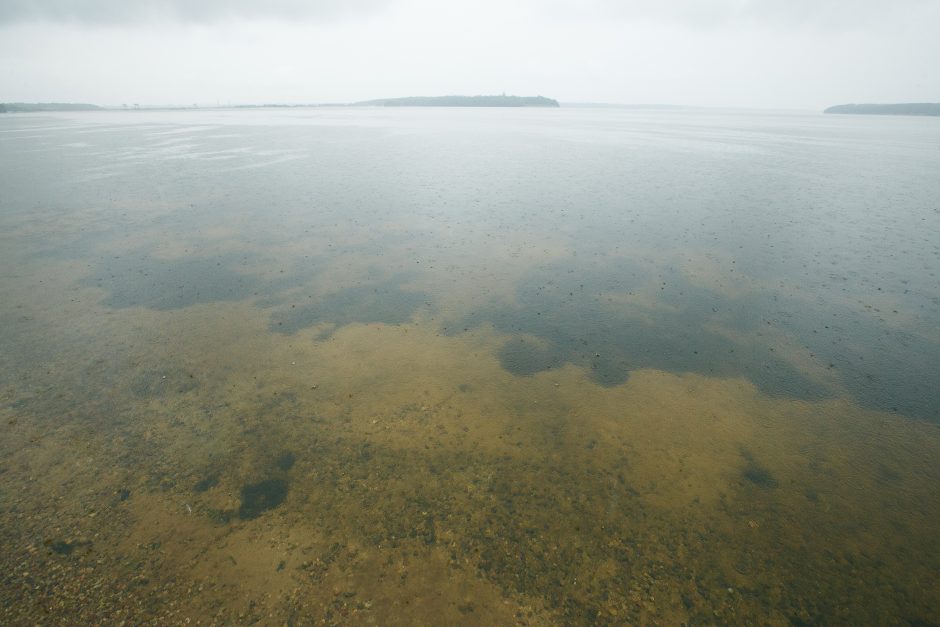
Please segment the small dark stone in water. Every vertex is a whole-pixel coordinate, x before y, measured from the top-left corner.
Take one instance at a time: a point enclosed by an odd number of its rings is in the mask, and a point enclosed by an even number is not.
[[[118,497],[119,497],[120,501],[126,501],[130,497],[131,493],[129,489],[125,488],[121,488],[117,493]]]
[[[43,543],[47,546],[55,553],[61,555],[70,555],[77,547],[86,546],[92,544],[88,541],[78,541],[70,542],[62,540],[52,540],[48,539]]]
[[[888,481],[897,481],[901,478],[900,474],[893,469],[888,466],[884,464],[879,464],[878,470],[878,474],[881,479]]]
[[[743,471],[743,476],[751,482],[761,487],[768,488],[776,487],[777,482],[769,470],[753,462],[747,465]]]
[[[67,555],[72,553],[76,545],[73,543],[61,540],[54,541],[47,541],[47,544],[54,553],[62,555]]]
[[[293,466],[296,460],[295,456],[291,451],[286,451],[279,456],[276,461],[277,467],[285,471],[290,470]]]
[[[243,487],[241,493],[241,503],[238,513],[241,519],[254,519],[267,510],[278,506],[285,500],[287,493],[287,482],[281,479],[269,479]]]
[[[423,539],[424,543],[429,546],[436,544],[436,530],[434,520],[432,517],[428,517],[425,523],[425,528],[418,533]]]
[[[285,569],[286,565],[286,561],[282,560],[278,563],[278,564],[276,568],[276,572],[279,572]]]

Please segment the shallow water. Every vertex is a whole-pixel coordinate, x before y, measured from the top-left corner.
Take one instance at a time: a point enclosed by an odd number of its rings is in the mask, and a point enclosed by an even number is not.
[[[325,109],[0,115],[0,558],[0,622],[118,622],[460,624],[933,624],[940,615],[940,290],[940,126],[930,119],[713,111]]]

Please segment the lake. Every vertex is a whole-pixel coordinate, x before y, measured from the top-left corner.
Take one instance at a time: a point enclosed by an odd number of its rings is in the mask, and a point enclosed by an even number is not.
[[[403,624],[936,624],[940,613],[940,127],[937,119],[778,112],[567,107],[554,109],[336,108],[0,114],[0,623]]]

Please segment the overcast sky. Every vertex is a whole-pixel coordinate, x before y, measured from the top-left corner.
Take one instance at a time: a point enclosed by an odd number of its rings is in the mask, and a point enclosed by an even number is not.
[[[940,101],[940,0],[256,0],[0,0],[0,101],[64,101],[109,104],[324,103],[409,95],[512,93],[549,96],[565,102],[660,103],[693,105],[816,109],[842,102]]]

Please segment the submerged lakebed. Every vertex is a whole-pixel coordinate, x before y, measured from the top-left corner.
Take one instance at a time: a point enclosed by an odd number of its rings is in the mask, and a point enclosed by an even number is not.
[[[13,114],[1,118],[0,301],[0,622],[119,622],[461,624],[933,624],[940,612],[940,186],[940,129],[931,120],[688,110],[652,111],[571,108],[536,110],[344,109]]]

